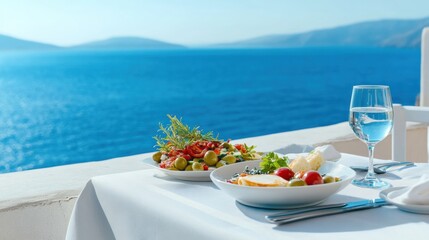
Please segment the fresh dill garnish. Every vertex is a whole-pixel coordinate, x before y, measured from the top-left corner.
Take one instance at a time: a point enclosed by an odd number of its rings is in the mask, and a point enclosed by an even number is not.
[[[156,147],[158,147],[158,150],[168,152],[173,148],[178,149],[184,149],[188,145],[196,141],[218,141],[218,136],[214,137],[212,132],[203,133],[201,129],[200,131],[198,126],[191,129],[188,125],[184,124],[181,119],[179,119],[175,116],[167,115],[170,121],[170,125],[164,126],[161,122],[159,125],[159,132],[162,132],[164,136],[155,136],[154,138],[156,141]]]

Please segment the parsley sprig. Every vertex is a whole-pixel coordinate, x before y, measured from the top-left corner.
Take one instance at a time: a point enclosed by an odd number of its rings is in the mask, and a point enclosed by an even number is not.
[[[180,119],[175,116],[167,115],[170,121],[170,124],[166,126],[160,123],[158,132],[159,131],[163,133],[163,136],[158,135],[153,138],[156,140],[156,147],[158,147],[158,150],[167,152],[173,148],[180,149],[184,149],[188,145],[193,142],[198,141],[218,141],[218,136],[214,137],[212,132],[203,133],[198,127],[191,128],[187,125],[183,123],[181,119]]]
[[[279,157],[276,153],[272,152],[269,152],[263,157],[261,163],[260,162],[261,171],[265,173],[271,173],[275,171],[277,169],[281,167],[288,167],[287,161],[288,163],[288,158],[287,156]]]

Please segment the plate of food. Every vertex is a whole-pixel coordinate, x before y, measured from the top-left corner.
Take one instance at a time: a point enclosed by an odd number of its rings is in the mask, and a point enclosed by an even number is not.
[[[191,128],[175,116],[168,115],[171,124],[165,126],[160,123],[160,129],[161,135],[155,136],[157,152],[153,154],[152,158],[143,159],[143,163],[160,170],[165,174],[180,180],[193,181],[210,181],[210,173],[214,170],[221,167],[238,163],[261,159],[262,153],[257,152],[254,146],[249,146],[245,144],[232,144],[228,141],[223,141],[214,136],[212,132],[205,133],[197,127]]]
[[[356,173],[348,167],[335,162],[324,161],[319,151],[292,159],[275,153],[269,153],[264,156],[262,160],[247,162],[243,162],[227,166],[214,170],[210,175],[211,179],[215,184],[219,188],[242,204],[254,207],[274,209],[285,209],[316,205],[346,187],[354,177]]]

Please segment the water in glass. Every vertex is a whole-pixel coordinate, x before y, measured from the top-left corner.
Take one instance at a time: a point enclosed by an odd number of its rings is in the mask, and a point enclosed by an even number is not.
[[[386,137],[389,133],[392,127],[393,119],[392,105],[391,101],[390,90],[388,86],[368,85],[363,86],[354,86],[353,89],[350,107],[349,123],[352,129],[358,138],[367,144],[369,152],[369,163],[367,175],[362,179],[356,179],[352,181],[353,184],[361,187],[374,188],[378,188],[389,187],[388,183],[380,180],[376,177],[373,168],[373,157],[375,145]]]

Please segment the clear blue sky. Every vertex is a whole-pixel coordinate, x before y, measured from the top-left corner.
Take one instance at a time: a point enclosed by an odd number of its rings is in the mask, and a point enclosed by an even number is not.
[[[140,36],[189,45],[234,41],[268,34],[287,33],[293,33],[348,24],[362,21],[392,18],[409,19],[429,16],[429,0],[121,0],[0,0],[0,34],[10,35],[21,38],[67,46],[74,44],[116,36]]]

